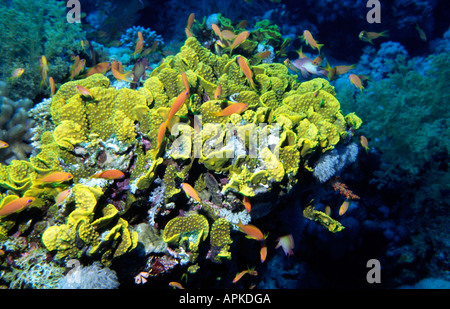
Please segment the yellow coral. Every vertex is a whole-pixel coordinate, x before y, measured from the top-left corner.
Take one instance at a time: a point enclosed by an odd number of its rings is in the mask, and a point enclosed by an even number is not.
[[[189,249],[194,252],[197,251],[198,246],[200,242],[205,240],[208,236],[209,230],[209,225],[207,220],[204,216],[200,215],[192,215],[188,217],[176,217],[170,220],[166,225],[164,229],[163,238],[164,241],[169,244],[176,245],[183,240],[188,240],[189,244]]]

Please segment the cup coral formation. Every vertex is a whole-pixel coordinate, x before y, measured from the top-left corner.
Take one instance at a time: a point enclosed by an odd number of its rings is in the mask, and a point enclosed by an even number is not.
[[[145,244],[147,261],[144,272],[152,276],[167,272],[179,263],[189,273],[200,272],[207,258],[218,264],[233,258],[233,243],[239,223],[246,224],[269,213],[279,198],[289,192],[300,178],[312,173],[314,162],[337,146],[348,144],[351,136],[349,129],[357,129],[362,122],[355,114],[343,115],[333,87],[326,80],[318,78],[302,83],[281,63],[250,65],[254,86],[250,83],[237,61],[242,55],[215,55],[192,37],[187,39],[178,54],[167,57],[138,90],[112,88],[108,78],[100,74],[63,84],[51,100],[50,109],[54,129],[40,133],[40,152],[28,160],[15,160],[8,166],[0,166],[0,186],[9,191],[0,197],[3,202],[11,195],[37,197],[27,210],[0,218],[0,231],[4,237],[16,226],[35,219],[38,212],[48,222],[43,226],[34,222],[33,233],[40,236],[45,247],[58,260],[88,257],[109,266],[115,259],[139,249],[139,244]],[[168,122],[168,129],[158,149],[159,125],[168,118],[169,111],[177,97],[186,90],[182,75],[183,71],[187,77],[190,95],[187,101]],[[312,208],[305,217],[317,221],[333,232],[342,230],[341,223]],[[74,175],[72,181],[46,184],[39,183],[39,178],[59,169]],[[245,102],[249,107],[244,112],[221,116],[215,115],[235,102]],[[119,179],[103,179],[91,176],[99,172],[112,169],[122,171],[126,177]],[[180,183],[190,183],[200,197],[200,202],[187,196],[181,188]],[[65,189],[70,189],[70,195],[59,205],[55,204],[56,196]],[[89,89],[90,96],[83,95],[75,89],[76,84]],[[250,198],[252,204],[250,213],[244,206],[244,197]],[[215,95],[219,84],[221,88],[220,98]],[[144,227],[151,224],[151,231]]]

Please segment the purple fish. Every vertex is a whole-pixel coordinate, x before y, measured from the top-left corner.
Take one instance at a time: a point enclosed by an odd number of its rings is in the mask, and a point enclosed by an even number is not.
[[[313,75],[320,75],[327,76],[328,72],[317,65],[313,64],[313,59],[312,61],[309,57],[305,57],[303,58],[299,58],[291,62],[292,61],[287,61],[289,68],[296,72],[300,71],[301,75],[305,78],[311,77]]]

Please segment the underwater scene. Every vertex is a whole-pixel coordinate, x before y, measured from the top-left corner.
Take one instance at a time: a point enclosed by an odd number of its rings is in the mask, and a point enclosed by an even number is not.
[[[450,289],[449,155],[450,151],[450,3],[445,0],[167,0],[0,0],[0,289],[95,289],[186,290],[375,289]],[[253,299],[270,303],[268,294]]]

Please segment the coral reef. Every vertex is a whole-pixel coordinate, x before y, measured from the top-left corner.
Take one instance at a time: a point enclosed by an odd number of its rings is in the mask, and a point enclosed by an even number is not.
[[[70,264],[74,266],[66,275],[57,282],[57,288],[60,289],[117,289],[120,284],[118,280],[116,272],[98,262],[95,262],[88,266],[81,266],[78,260],[69,260]]]
[[[42,80],[40,72],[39,61],[41,55],[45,55],[48,60],[49,69],[48,76],[52,76],[57,82],[62,82],[66,77],[70,67],[70,61],[69,56],[76,51],[82,50],[79,42],[83,37],[83,33],[79,24],[75,23],[68,23],[66,19],[66,8],[63,2],[54,0],[48,1],[36,1],[14,0],[12,1],[1,1],[0,6],[0,38],[3,45],[9,47],[2,49],[0,56],[0,80],[7,80],[15,69],[22,67],[25,71],[21,77],[13,80],[8,80],[10,88],[9,97],[13,100],[25,98],[34,99],[38,94],[43,92],[47,93],[48,80],[45,81],[45,87],[39,87]]]
[[[19,160],[23,160],[27,159],[32,150],[32,146],[28,143],[31,136],[30,128],[33,126],[33,120],[28,118],[28,110],[32,107],[33,103],[30,99],[22,99],[14,101],[6,97],[0,97],[0,140],[7,142],[10,146],[7,148],[0,149],[0,163],[8,163],[15,159]]]

